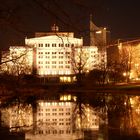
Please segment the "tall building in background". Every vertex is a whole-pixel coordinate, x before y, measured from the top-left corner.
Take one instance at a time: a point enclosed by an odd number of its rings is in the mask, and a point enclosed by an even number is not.
[[[106,66],[107,62],[107,55],[106,50],[108,43],[109,45],[110,39],[110,31],[105,27],[100,27],[96,26],[96,24],[94,23],[92,14],[90,14],[89,18],[86,23],[84,29],[85,32],[83,32],[83,42],[84,46],[96,46],[98,48],[99,60],[99,65],[101,66],[97,67],[100,69],[101,67],[101,69]]]
[[[83,34],[83,42],[84,46],[95,46],[100,47],[98,48],[104,47],[109,43],[110,39],[110,31],[107,31],[109,30],[105,27],[101,27],[95,26],[97,25],[93,22],[93,18],[92,14],[90,14],[89,19],[85,20],[88,22],[85,23],[85,27],[82,27],[83,29],[84,30],[82,36]]]

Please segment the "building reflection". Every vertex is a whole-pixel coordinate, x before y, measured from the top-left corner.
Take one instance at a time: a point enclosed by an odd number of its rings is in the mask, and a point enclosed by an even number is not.
[[[97,111],[88,104],[82,104],[81,107],[82,112],[81,115],[79,109],[77,106],[76,97],[69,94],[67,95],[62,95],[59,100],[39,100],[35,103],[37,103],[37,109],[36,116],[34,119],[33,110],[31,106],[31,105],[16,104],[12,106],[2,110],[2,115],[3,125],[4,125],[10,128],[10,131],[25,131],[26,133],[26,139],[34,140],[53,139],[75,139],[79,139],[84,137],[84,132],[86,131],[94,132],[98,132],[99,128],[99,116]],[[36,123],[35,127],[36,125],[35,131],[33,131],[33,123]]]

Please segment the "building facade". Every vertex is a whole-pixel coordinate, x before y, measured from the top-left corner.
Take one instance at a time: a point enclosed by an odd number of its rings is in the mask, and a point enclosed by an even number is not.
[[[82,72],[88,72],[93,69],[96,68],[100,61],[99,56],[98,48],[95,46],[83,46],[83,39],[81,38],[75,38],[73,33],[62,32],[58,32],[58,27],[54,25],[52,28],[52,32],[44,34],[42,33],[38,33],[35,38],[25,38],[25,42],[26,46],[11,46],[9,50],[9,53],[7,53],[7,56],[3,55],[2,60],[3,65],[2,66],[1,65],[2,71],[6,71],[12,74],[30,74],[34,72],[38,75],[43,77],[46,76],[51,77],[53,76],[58,77],[62,81],[74,81],[75,79],[73,75],[74,75],[79,72],[80,71],[78,71],[81,66],[82,70]]]

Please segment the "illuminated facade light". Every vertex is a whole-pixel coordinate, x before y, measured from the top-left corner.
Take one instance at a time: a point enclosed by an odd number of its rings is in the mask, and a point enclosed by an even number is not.
[[[96,31],[96,34],[101,34],[103,32],[99,30],[100,31]]]

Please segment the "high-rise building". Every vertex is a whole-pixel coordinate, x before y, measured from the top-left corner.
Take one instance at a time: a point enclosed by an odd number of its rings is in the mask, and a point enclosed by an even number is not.
[[[83,33],[82,31],[83,35],[82,33],[83,39],[83,45],[86,46],[97,46],[99,48],[104,47],[109,43],[110,39],[110,31],[105,27],[99,27],[94,23],[92,14],[89,14],[91,15],[86,17],[88,18],[84,19],[86,20],[82,22],[84,23],[83,26],[85,27],[82,27]]]

